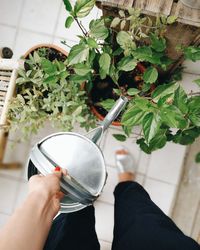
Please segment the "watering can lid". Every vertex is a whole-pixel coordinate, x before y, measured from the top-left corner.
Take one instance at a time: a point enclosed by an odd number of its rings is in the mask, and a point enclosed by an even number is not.
[[[102,154],[98,146],[86,137],[76,133],[66,132],[53,134],[45,138],[38,144],[41,152],[52,162],[64,169],[66,169],[70,176],[86,190],[92,195],[97,196],[99,195],[105,183],[106,175],[106,171],[104,159]],[[32,162],[34,159],[38,161],[37,167],[40,172],[45,175],[52,172],[54,166],[49,162],[49,164],[45,162],[42,163],[42,159],[38,158],[38,155],[33,155],[37,152],[33,150],[31,156]],[[62,186],[65,190],[65,181],[64,182],[64,186]],[[62,178],[65,180],[66,177]]]

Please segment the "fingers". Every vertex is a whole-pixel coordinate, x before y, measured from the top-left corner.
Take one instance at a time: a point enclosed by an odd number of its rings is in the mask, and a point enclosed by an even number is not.
[[[60,179],[62,175],[62,169],[58,166],[56,166],[53,172],[53,174],[54,174]]]

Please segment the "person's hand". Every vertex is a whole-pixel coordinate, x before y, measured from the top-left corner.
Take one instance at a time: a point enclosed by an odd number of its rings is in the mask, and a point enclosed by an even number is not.
[[[46,175],[48,176],[36,175],[32,176],[29,181],[29,195],[36,195],[38,198],[38,202],[45,202],[46,206],[50,210],[52,215],[55,216],[59,210],[60,208],[60,201],[63,197],[64,195],[63,194],[60,190],[60,179],[63,173],[61,169],[57,168],[56,168],[54,172],[51,174]]]

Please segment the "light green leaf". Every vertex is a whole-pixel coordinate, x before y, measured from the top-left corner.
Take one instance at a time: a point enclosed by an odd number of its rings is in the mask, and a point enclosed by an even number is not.
[[[200,126],[200,96],[194,96],[196,97],[191,97],[188,101],[189,115],[188,113],[189,118],[194,125],[199,126]]]
[[[117,66],[118,66],[118,70],[125,71],[131,71],[137,66],[137,62],[133,57],[129,56],[122,58],[119,62]]]
[[[150,113],[148,114],[144,117],[144,118],[142,123],[144,135],[146,141],[148,144],[157,133],[159,130],[161,124],[161,120],[159,115],[158,114]]]
[[[114,106],[115,102],[113,99],[107,99],[101,102],[100,103],[101,106],[108,111]]]
[[[133,96],[139,93],[141,91],[135,88],[130,88],[127,90],[127,94],[131,96]]]
[[[118,24],[119,26],[119,24],[121,20],[119,17],[115,17],[112,21],[110,27],[113,28],[115,28]]]
[[[101,21],[101,19],[99,20],[92,20],[90,23],[90,33],[91,37],[98,39],[103,40],[107,38],[109,34],[109,31],[107,27],[105,26],[103,18]]]
[[[34,51],[33,56],[34,60],[36,63],[40,63],[41,62],[41,58],[37,52],[38,51]]]
[[[182,113],[186,113],[188,112],[187,97],[186,93],[185,92],[181,86],[180,86],[176,89],[174,97],[174,101],[173,103]]]
[[[152,33],[150,34],[151,46],[155,51],[160,52],[164,51],[166,48],[166,40],[163,38],[162,37],[158,38],[157,35],[156,35]]]
[[[75,64],[80,63],[86,61],[89,55],[89,48],[84,44],[80,44],[76,45],[72,47],[68,56],[68,64],[69,66]]]
[[[126,141],[127,137],[125,135],[121,134],[113,134],[113,137],[119,141],[123,142]]]
[[[170,94],[173,96],[175,91],[179,86],[178,83],[171,83],[169,84],[164,84],[159,86],[153,91],[152,95],[153,101],[157,103],[159,99]]]
[[[114,93],[116,93],[117,95],[121,95],[121,90],[119,89],[114,89],[116,88],[113,89]]]
[[[193,81],[196,83],[200,88],[200,79],[197,79]]]
[[[146,113],[146,112],[143,111],[135,106],[132,106],[130,109],[126,110],[122,117],[122,121],[121,121],[124,126],[129,126],[127,127],[134,126],[140,124],[141,124],[142,121]]]
[[[100,56],[99,63],[100,69],[102,72],[104,76],[106,76],[109,72],[111,60],[110,55],[106,53],[104,53]],[[105,78],[105,77],[102,77],[102,79]]]
[[[97,43],[94,39],[89,37],[87,40],[87,44],[88,44],[90,48],[98,48],[98,44]]]
[[[73,23],[74,19],[72,16],[68,16],[65,22],[65,26],[66,28],[70,28],[71,24]]]
[[[83,76],[89,73],[90,71],[91,73],[91,68],[89,66],[82,63],[78,64],[76,64],[73,69],[74,69],[75,73],[78,75]]]
[[[69,0],[63,0],[65,7],[67,11],[71,11],[72,9],[72,8],[71,4]]]
[[[43,69],[45,73],[50,74],[52,74],[56,72],[57,71],[56,67],[50,60],[46,59],[42,59],[41,63],[42,69]]]
[[[120,31],[117,35],[116,40],[117,38],[117,42],[121,47],[122,48],[125,50],[128,49],[135,49],[136,47],[136,46],[128,32],[124,31]]]
[[[81,18],[87,16],[90,12],[94,6],[95,4],[95,0],[77,0],[74,7],[74,15],[77,17]]]
[[[167,24],[174,24],[172,23],[176,22],[177,18],[176,16],[168,16],[167,19]]]
[[[184,48],[184,52],[185,58],[194,61],[192,62],[197,62],[195,61],[200,60],[200,47],[193,46],[189,46],[189,47]]]
[[[187,119],[185,118],[184,117],[184,116],[178,108],[172,105],[168,107],[162,109],[160,114],[162,121],[163,122],[167,125],[172,128],[178,128],[183,129],[187,127],[188,123]]]
[[[155,83],[156,79],[157,81],[158,76],[158,72],[156,68],[154,67],[148,67],[146,71],[144,72],[143,76],[143,80],[147,83]]]

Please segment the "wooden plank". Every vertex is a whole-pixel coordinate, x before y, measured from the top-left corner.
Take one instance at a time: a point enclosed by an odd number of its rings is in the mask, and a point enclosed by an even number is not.
[[[182,23],[188,24],[194,26],[200,27],[200,10],[190,8],[184,5],[179,1],[174,9],[173,7],[172,10],[171,15],[174,15],[178,17],[178,21]]]
[[[173,0],[166,0],[168,1],[162,0],[136,0],[134,3],[133,7],[141,9],[146,13],[151,12],[148,14],[156,15],[158,13],[165,15],[169,15],[170,14],[173,2]]]
[[[104,0],[102,1],[96,1],[96,5],[100,8],[104,9],[105,8],[110,8],[111,11],[113,9],[111,8],[127,9],[128,7],[132,7],[133,5],[134,0]]]

